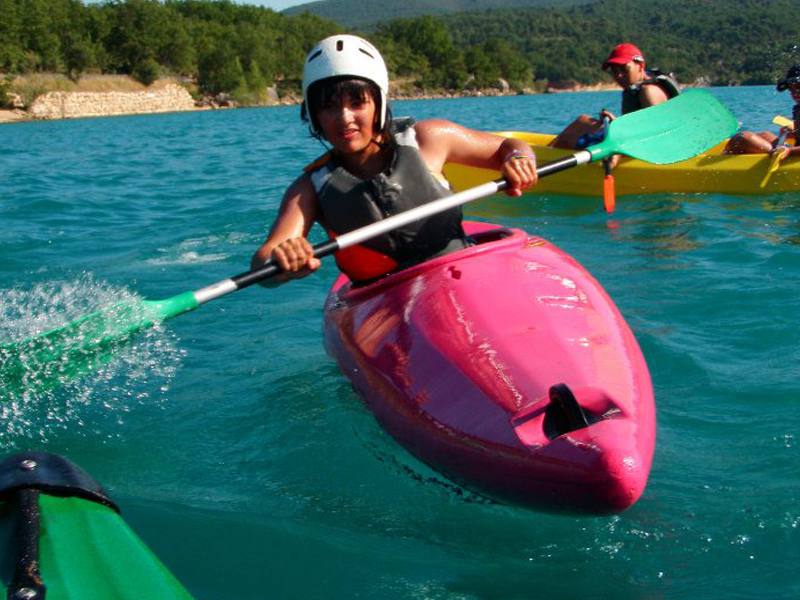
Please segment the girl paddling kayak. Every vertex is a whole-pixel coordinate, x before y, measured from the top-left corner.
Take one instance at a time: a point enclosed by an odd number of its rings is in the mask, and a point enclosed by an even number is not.
[[[465,128],[448,120],[432,119],[416,123],[411,119],[393,119],[388,104],[388,72],[379,51],[371,44],[358,36],[336,34],[321,41],[308,55],[304,66],[302,119],[308,123],[311,133],[331,148],[308,168],[285,192],[279,214],[267,238],[252,258],[253,269],[273,258],[285,272],[270,281],[278,283],[307,275],[321,266],[306,238],[313,223],[320,222],[333,237],[450,194],[449,186],[441,174],[444,164],[449,162],[499,170],[508,184],[507,193],[515,197],[537,183],[535,155],[527,143]],[[354,281],[367,281],[466,247],[471,243],[463,230],[461,208],[454,208],[336,253],[337,265]]]

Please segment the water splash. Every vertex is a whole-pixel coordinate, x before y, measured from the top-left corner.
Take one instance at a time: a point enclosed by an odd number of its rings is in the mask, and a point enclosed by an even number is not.
[[[0,375],[0,449],[10,449],[27,445],[32,441],[43,443],[57,430],[65,429],[108,434],[122,424],[126,415],[139,405],[162,404],[184,353],[177,346],[175,337],[157,323],[131,336],[93,346],[86,341],[91,331],[77,327],[65,328],[58,338],[59,352],[50,360],[40,360],[43,350],[36,336],[77,320],[88,313],[103,310],[105,319],[126,319],[143,300],[126,290],[96,280],[88,273],[74,280],[38,284],[29,289],[0,290],[0,341],[5,349],[13,346],[13,352],[6,351],[0,358]]]

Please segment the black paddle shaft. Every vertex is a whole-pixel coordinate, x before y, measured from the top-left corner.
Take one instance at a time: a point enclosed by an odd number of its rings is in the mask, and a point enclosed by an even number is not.
[[[239,290],[254,284],[270,278],[283,271],[274,259],[270,259],[262,266],[258,268],[232,277],[231,279]],[[314,257],[321,258],[332,254],[339,250],[339,245],[335,239],[329,239],[314,246]]]
[[[539,177],[543,177],[560,172],[562,171],[578,165],[579,163],[577,155],[573,155],[557,160],[553,161],[539,167],[537,167],[537,174]]]

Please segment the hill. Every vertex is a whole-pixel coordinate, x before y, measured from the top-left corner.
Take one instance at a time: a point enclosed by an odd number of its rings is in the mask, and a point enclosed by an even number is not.
[[[649,65],[675,72],[682,83],[728,85],[772,83],[790,64],[800,62],[800,52],[796,40],[796,23],[800,21],[800,2],[794,0],[597,0],[582,5],[568,0],[569,6],[486,10],[385,21],[366,33],[384,55],[397,91],[411,95],[435,93],[480,93],[484,90],[520,91],[541,89],[555,81],[561,90],[577,83],[611,82],[599,67],[610,48],[621,41],[631,41],[642,47]],[[260,7],[237,4],[229,0],[108,0],[101,4],[85,4],[80,0],[0,0],[0,105],[13,105],[15,96],[34,97],[36,88],[24,93],[16,88],[19,74],[58,72],[77,82],[87,74],[124,74],[146,84],[166,75],[188,82],[203,96],[231,95],[240,103],[259,103],[297,96],[305,54],[321,38],[343,30],[338,23],[307,13],[289,16]],[[386,10],[401,5],[393,0]],[[365,7],[371,0],[360,0]]]
[[[718,85],[771,84],[790,64],[800,62],[800,49],[797,45],[796,24],[800,18],[800,4],[795,0],[740,0],[734,3],[724,0],[600,0],[590,4],[562,9],[495,11],[488,13],[465,13],[440,17],[457,47],[470,48],[494,39],[507,39],[526,59],[537,79],[556,80],[573,79],[582,83],[593,83],[602,77],[599,66],[611,48],[621,41],[632,41],[642,49],[650,65],[675,72],[683,83],[702,82]]]
[[[430,15],[436,16],[471,11],[479,11],[505,9],[526,9],[551,7],[564,8],[584,4],[589,4],[597,0],[415,0],[321,0],[291,7],[281,12],[287,15],[294,15],[308,13],[334,21],[346,27],[364,29],[372,29],[376,24],[396,19]]]

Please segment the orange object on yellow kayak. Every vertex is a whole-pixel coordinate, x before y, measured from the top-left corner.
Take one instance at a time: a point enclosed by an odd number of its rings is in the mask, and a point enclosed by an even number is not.
[[[615,208],[615,188],[614,177],[611,171],[610,159],[603,160],[605,174],[603,181],[603,195],[604,207],[607,213],[613,213]]]

